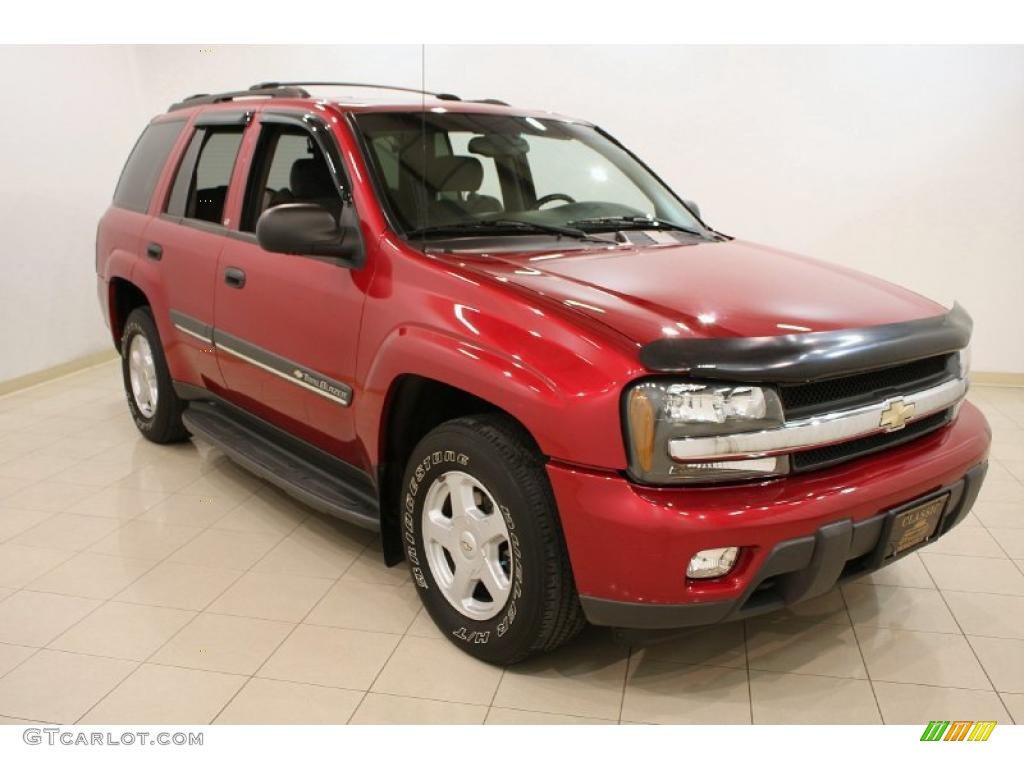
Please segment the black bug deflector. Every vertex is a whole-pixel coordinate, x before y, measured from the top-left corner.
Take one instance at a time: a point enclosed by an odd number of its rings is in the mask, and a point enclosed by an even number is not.
[[[695,339],[660,339],[644,346],[640,351],[640,361],[649,371],[683,373],[693,378],[759,383],[796,383],[852,375],[957,351],[966,347],[970,339],[972,324],[970,316],[958,303],[948,313],[919,320],[854,329],[762,337]]]

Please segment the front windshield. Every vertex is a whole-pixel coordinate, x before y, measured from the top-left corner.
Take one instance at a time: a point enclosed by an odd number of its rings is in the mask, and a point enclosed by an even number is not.
[[[624,150],[592,127],[556,120],[531,117],[454,113],[390,112],[357,115],[356,121],[370,155],[371,166],[395,220],[406,237],[442,237],[484,233],[510,236],[543,232],[578,235],[629,229],[667,228],[709,234],[673,193]]]

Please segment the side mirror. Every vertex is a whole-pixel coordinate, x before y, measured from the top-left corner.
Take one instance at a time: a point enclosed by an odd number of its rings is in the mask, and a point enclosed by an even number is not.
[[[307,256],[352,259],[358,252],[358,236],[351,227],[340,226],[332,214],[320,205],[307,203],[281,204],[268,209],[260,216],[256,226],[256,238],[261,247],[270,252]]]
[[[701,214],[699,206],[695,201],[685,199],[682,201],[686,207],[699,219],[701,218]]]

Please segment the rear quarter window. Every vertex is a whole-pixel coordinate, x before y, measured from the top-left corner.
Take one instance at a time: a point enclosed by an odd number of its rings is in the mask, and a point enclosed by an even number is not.
[[[150,124],[144,131],[135,145],[124,167],[114,194],[113,202],[115,206],[139,212],[145,212],[148,208],[154,189],[171,150],[185,125],[184,121],[171,121]]]

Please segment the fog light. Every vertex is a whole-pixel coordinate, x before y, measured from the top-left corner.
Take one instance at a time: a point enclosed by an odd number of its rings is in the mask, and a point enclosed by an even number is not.
[[[699,551],[691,560],[686,571],[687,578],[700,579],[716,578],[726,574],[732,569],[736,562],[739,551],[739,547],[726,547]]]

